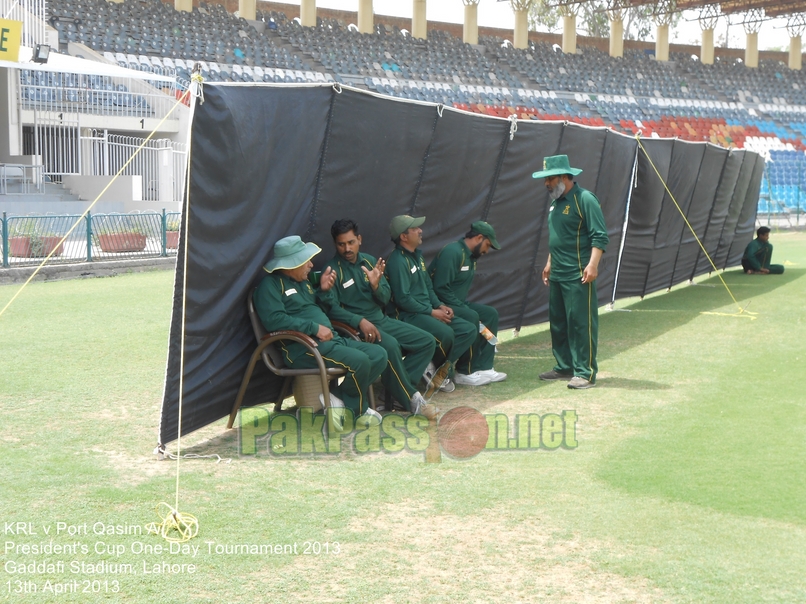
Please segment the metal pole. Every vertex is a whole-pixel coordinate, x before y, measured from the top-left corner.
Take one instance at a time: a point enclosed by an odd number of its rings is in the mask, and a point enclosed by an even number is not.
[[[85,218],[86,222],[86,230],[87,252],[87,261],[90,262],[92,261],[92,231],[91,212],[88,212]]]
[[[161,256],[165,257],[167,254],[166,248],[167,246],[167,234],[166,232],[167,228],[167,224],[166,209],[164,208],[162,209],[161,224]]]
[[[6,212],[4,211],[2,215],[2,255],[3,267],[5,268],[9,267],[8,254],[8,228]]]

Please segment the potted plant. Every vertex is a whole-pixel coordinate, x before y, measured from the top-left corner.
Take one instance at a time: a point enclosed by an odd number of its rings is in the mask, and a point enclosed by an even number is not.
[[[145,249],[147,241],[147,232],[130,217],[113,215],[104,217],[97,228],[93,227],[97,243],[103,252],[115,253],[134,252],[139,252]]]
[[[171,216],[166,219],[166,249],[178,249],[179,232],[181,223],[181,216]]]
[[[28,258],[33,257],[45,257],[53,252],[52,256],[60,256],[63,252],[63,245],[59,244],[61,237],[41,227],[37,219],[33,218],[27,218],[15,222],[9,237],[9,254],[14,257]]]

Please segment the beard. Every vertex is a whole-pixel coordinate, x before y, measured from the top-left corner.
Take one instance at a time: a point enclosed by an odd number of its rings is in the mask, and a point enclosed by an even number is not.
[[[560,181],[554,188],[549,190],[549,195],[552,201],[559,199],[565,192],[565,186],[564,182]]]
[[[478,260],[481,256],[482,255],[481,248],[482,250],[482,245],[480,242],[478,245],[474,247],[471,251],[471,256],[474,260]]]

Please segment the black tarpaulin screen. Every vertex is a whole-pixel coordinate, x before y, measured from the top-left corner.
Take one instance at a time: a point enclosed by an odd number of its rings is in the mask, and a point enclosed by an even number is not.
[[[351,217],[360,224],[364,251],[383,258],[394,248],[387,233],[390,218],[401,213],[425,215],[423,252],[428,260],[445,244],[462,236],[474,220],[485,219],[494,224],[502,249],[481,259],[471,296],[500,310],[502,328],[518,327],[547,320],[547,289],[539,278],[549,250],[546,217],[549,199],[542,183],[531,178],[547,154],[568,153],[572,166],[584,169],[577,181],[600,197],[611,241],[599,269],[598,292],[602,305],[617,297],[643,295],[713,270],[635,139],[608,130],[557,122],[513,122],[331,86],[204,85],[204,103],[196,102],[191,132],[189,201],[182,210],[188,227],[188,239],[180,241],[159,441],[164,444],[177,439],[181,324],[185,254],[187,258],[187,276],[182,433],[186,434],[228,415],[255,343],[246,312],[246,297],[261,277],[275,241],[292,233],[317,243],[324,250],[315,260],[318,269],[334,252],[328,229],[336,218]],[[646,140],[642,144],[719,268],[736,265],[752,235],[763,161],[757,154],[671,140]],[[279,392],[280,381],[259,365],[244,401],[245,406],[271,401]]]

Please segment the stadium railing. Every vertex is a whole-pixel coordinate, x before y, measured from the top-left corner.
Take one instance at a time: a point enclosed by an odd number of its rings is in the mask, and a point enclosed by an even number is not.
[[[9,216],[2,214],[2,264],[3,268],[37,265],[53,250],[49,264],[69,264],[85,262],[163,257],[175,255],[177,250],[181,216],[179,212],[169,212],[163,209],[161,213],[153,212],[122,214],[87,214],[82,220],[80,215],[43,215]],[[70,234],[63,243],[59,243],[64,236],[80,218],[81,222]]]

